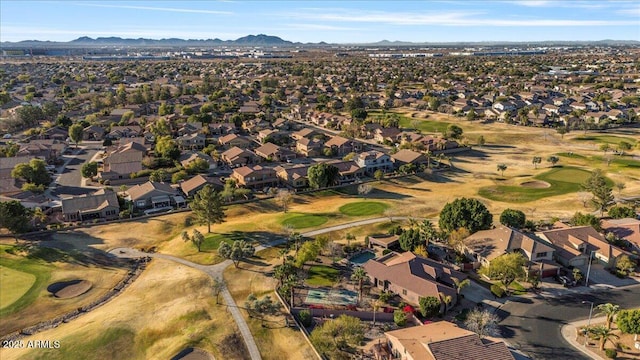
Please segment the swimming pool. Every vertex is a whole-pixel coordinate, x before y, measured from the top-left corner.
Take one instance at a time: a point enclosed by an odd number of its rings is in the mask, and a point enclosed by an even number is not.
[[[369,260],[375,258],[376,256],[375,254],[369,251],[366,251],[356,255],[349,259],[350,262],[355,265],[361,265],[365,263]]]

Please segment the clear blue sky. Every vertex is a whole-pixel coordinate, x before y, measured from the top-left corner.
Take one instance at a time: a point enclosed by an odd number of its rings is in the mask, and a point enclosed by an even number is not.
[[[481,1],[471,0],[447,1],[265,1],[229,0],[223,1],[46,1],[0,0],[0,41],[40,40],[67,41],[83,36],[95,37],[116,36],[128,38],[171,38],[198,39],[217,38],[228,40],[251,34],[265,34],[279,36],[286,40],[304,42],[354,43],[393,40],[420,42],[481,41],[601,40],[605,39],[628,40],[640,40],[640,0],[566,0],[562,1],[522,0]]]

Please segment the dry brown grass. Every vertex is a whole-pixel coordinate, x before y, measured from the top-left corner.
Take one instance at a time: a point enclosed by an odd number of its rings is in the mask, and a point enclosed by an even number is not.
[[[210,289],[211,279],[205,274],[197,270],[165,260],[155,259],[138,279],[119,296],[102,306],[66,324],[62,324],[57,328],[45,331],[24,339],[57,339],[70,352],[69,346],[83,351],[88,339],[112,329],[126,328],[133,332],[133,341],[120,343],[122,354],[131,354],[131,359],[170,358],[187,346],[196,346],[212,353],[218,358],[224,358],[223,351],[218,346],[224,338],[235,331],[231,317],[225,310],[224,305],[216,305]],[[38,353],[25,350],[5,350],[1,354],[1,359],[33,358]],[[97,344],[90,350],[96,353],[107,353],[108,344]],[[94,353],[91,358],[99,358]]]
[[[285,327],[284,316],[269,317],[262,328],[260,320],[249,318],[248,313],[243,310],[242,312],[249,326],[264,359],[315,359],[311,348],[299,330]],[[266,276],[265,272],[270,271],[274,265],[280,262],[276,248],[271,248],[259,253],[257,260],[252,263],[241,263],[241,268],[229,267],[224,274],[225,281],[238,306],[242,306],[248,296],[252,293],[259,297],[269,295],[275,299],[273,291],[275,284],[275,279]]]

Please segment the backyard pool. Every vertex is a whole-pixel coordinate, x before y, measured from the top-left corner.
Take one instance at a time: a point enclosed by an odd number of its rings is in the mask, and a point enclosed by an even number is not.
[[[356,255],[349,259],[349,261],[353,264],[358,266],[362,265],[367,262],[367,261],[376,257],[377,256],[373,253],[369,251],[366,251]]]

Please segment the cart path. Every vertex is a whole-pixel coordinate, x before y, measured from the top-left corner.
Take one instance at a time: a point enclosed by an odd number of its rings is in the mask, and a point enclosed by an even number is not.
[[[147,253],[131,248],[115,248],[108,251],[112,255],[122,258],[131,258],[150,257],[163,259],[179,263],[184,265],[201,271],[205,273],[215,280],[217,279],[222,280],[224,270],[234,263],[230,260],[226,260],[220,263],[212,265],[201,265],[175,256],[159,253]],[[239,310],[235,302],[228,289],[224,287],[221,293],[233,318],[236,323],[243,338],[252,360],[258,360],[262,359],[258,348],[245,320]],[[408,217],[379,217],[351,222],[315,230],[300,234],[305,237],[311,237],[330,232],[344,229],[387,221],[407,220]],[[256,246],[256,252],[284,243],[287,241],[284,237],[267,243]]]

